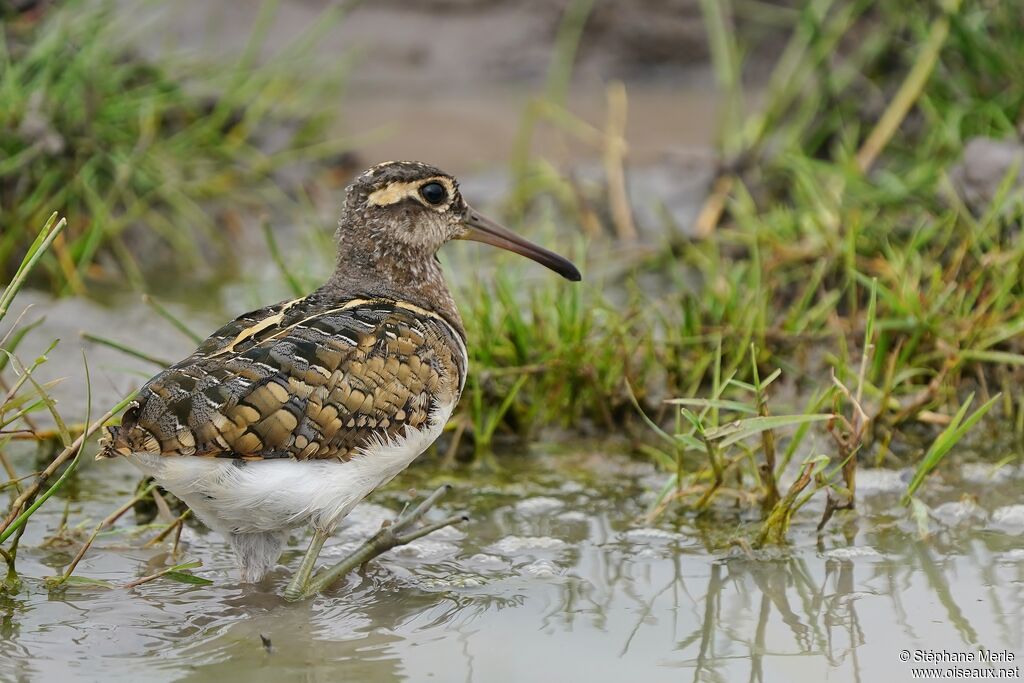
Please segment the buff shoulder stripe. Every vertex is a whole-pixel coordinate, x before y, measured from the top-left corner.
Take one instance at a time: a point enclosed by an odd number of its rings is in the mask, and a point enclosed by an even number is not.
[[[439,314],[409,302],[378,298],[370,299],[353,299],[338,307],[315,313],[279,330],[265,339],[259,341],[255,346],[260,346],[281,339],[297,328],[302,326],[313,320],[365,306],[388,305],[403,309],[441,322],[450,330],[458,341],[464,352],[465,346],[461,337],[452,325]],[[250,327],[243,330],[225,347],[210,355],[211,358],[241,352],[236,351],[237,346],[264,331],[280,323],[288,309],[303,299],[297,299],[287,302],[278,313],[262,320]]]
[[[240,331],[232,341],[222,348],[214,353],[210,354],[211,358],[220,356],[224,354],[233,352],[238,345],[257,336],[261,332],[277,325],[282,321],[286,312],[293,306],[303,299],[294,299],[284,304],[279,312],[274,315],[263,319],[251,326]]]

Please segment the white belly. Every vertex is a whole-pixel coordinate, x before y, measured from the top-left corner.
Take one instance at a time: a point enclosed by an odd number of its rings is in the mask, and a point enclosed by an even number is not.
[[[423,429],[406,428],[405,435],[366,447],[347,461],[244,460],[190,456],[163,456],[146,453],[135,453],[127,458],[187,504],[200,519],[214,530],[224,533],[254,533],[280,530],[311,523],[319,528],[330,529],[367,495],[402,471],[439,436],[454,408],[455,403],[437,408]]]

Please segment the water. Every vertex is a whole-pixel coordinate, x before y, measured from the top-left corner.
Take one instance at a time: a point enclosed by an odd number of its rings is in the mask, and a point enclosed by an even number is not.
[[[657,473],[625,456],[581,450],[575,453],[511,455],[502,459],[500,475],[465,469],[447,473],[457,488],[436,512],[437,516],[468,508],[473,521],[385,554],[317,599],[292,605],[279,598],[304,541],[298,532],[278,569],[260,587],[239,586],[230,556],[217,536],[196,525],[186,528],[178,557],[169,558],[169,546],[142,548],[155,533],[128,514],[88,554],[76,573],[120,585],[186,559],[203,560],[199,574],[214,581],[214,586],[192,586],[161,579],[130,590],[76,586],[51,594],[37,578],[59,573],[79,546],[74,543],[41,546],[59,525],[63,505],[48,505],[33,520],[18,561],[27,582],[18,596],[0,599],[0,676],[3,680],[216,681],[228,680],[535,681],[727,681],[910,680],[909,665],[899,661],[900,650],[961,652],[984,647],[1024,655],[1024,510],[1018,502],[1021,472],[969,465],[924,492],[934,510],[930,538],[924,541],[897,499],[907,473],[864,471],[860,511],[833,524],[819,539],[814,532],[815,510],[804,510],[792,532],[792,547],[750,554],[720,541],[746,522],[726,510],[714,520],[641,521]],[[130,496],[137,477],[126,463],[88,463],[72,491],[70,520],[85,530]],[[325,551],[325,560],[337,560],[401,506],[408,493],[395,485],[356,509]],[[427,491],[438,482],[437,461],[428,457],[395,483]],[[979,504],[960,495],[984,493]]]

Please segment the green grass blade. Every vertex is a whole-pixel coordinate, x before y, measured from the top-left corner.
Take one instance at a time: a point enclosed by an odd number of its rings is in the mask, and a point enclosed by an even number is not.
[[[835,415],[829,414],[784,415],[778,416],[755,417],[734,421],[706,431],[706,437],[710,440],[720,441],[719,447],[723,448],[744,439],[770,429],[774,429],[833,419]]]
[[[44,253],[48,250],[57,236],[66,226],[66,219],[62,218],[54,225],[57,215],[55,211],[48,220],[29,249],[17,270],[12,280],[0,297],[0,321],[4,318],[15,296],[21,288],[29,274],[35,267]]]
[[[919,464],[911,481],[901,500],[902,505],[907,506],[927,476],[976,423],[982,418],[1001,397],[1001,394],[995,395],[981,406],[965,419],[966,414],[974,398],[972,393],[964,402],[951,421],[931,445]]]

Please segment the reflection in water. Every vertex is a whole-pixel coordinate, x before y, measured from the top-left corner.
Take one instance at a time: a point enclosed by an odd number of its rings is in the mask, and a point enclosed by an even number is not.
[[[729,582],[735,584],[746,581],[757,589],[753,591],[744,590],[743,594],[758,602],[757,615],[752,638],[742,633],[728,632],[729,638],[747,645],[750,664],[749,681],[765,681],[764,660],[766,654],[780,656],[789,654],[812,655],[823,658],[831,669],[844,669],[849,659],[852,680],[861,680],[855,649],[864,643],[864,635],[858,622],[854,598],[854,563],[849,560],[825,559],[819,560],[824,570],[820,585],[815,584],[806,562],[794,558],[775,562],[737,561],[729,563]],[[792,645],[786,650],[768,651],[767,636],[773,612],[784,623],[792,639]],[[791,606],[788,595],[791,588],[800,604],[799,615]],[[703,633],[713,633],[714,627],[710,620],[703,624]],[[695,672],[694,680],[700,680],[700,670]]]
[[[198,588],[159,580],[128,592],[76,587],[52,596],[35,583],[20,595],[0,600],[0,680],[88,679],[218,681],[254,676],[284,680],[453,681],[594,680],[792,681],[830,679],[860,681],[909,679],[909,669],[896,658],[900,649],[1005,648],[1023,655],[1020,613],[1024,607],[1024,536],[971,527],[941,528],[924,541],[885,495],[863,501],[859,521],[818,538],[811,526],[794,528],[793,547],[754,555],[708,550],[707,528],[633,528],[643,511],[637,475],[611,470],[607,480],[565,483],[566,471],[553,471],[563,460],[530,459],[517,463],[513,485],[497,479],[475,495],[454,496],[453,505],[470,501],[473,521],[465,530],[422,541],[370,564],[330,594],[295,606],[278,598],[288,575],[282,567],[259,589],[239,587],[224,546],[198,528],[186,531],[185,556],[204,560],[202,572],[217,584]],[[141,549],[123,527],[82,563],[80,574],[122,583],[169,561],[159,549]],[[27,575],[59,572],[69,553],[39,546],[45,531],[59,524],[60,506],[27,534],[21,561]],[[88,469],[73,505],[81,517],[104,516],[113,497],[132,487],[131,473],[113,485]],[[393,493],[357,510],[326,555],[338,556],[401,504]],[[299,549],[284,558],[294,565]]]

